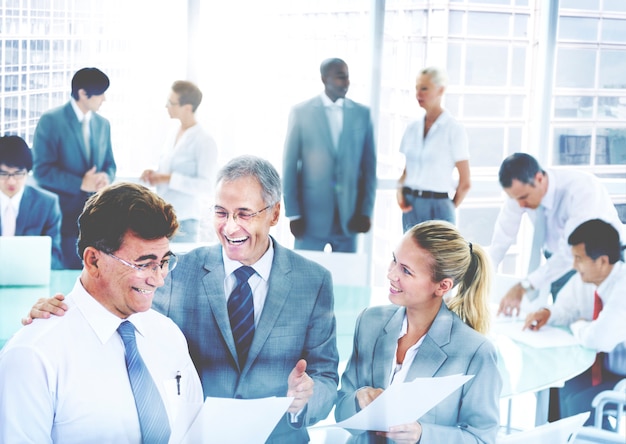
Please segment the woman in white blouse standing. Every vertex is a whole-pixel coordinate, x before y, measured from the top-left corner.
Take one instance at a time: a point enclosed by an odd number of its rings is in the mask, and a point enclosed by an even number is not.
[[[397,196],[398,203],[403,212],[402,219],[404,233],[415,224],[428,220],[445,220],[455,224],[455,208],[459,206],[470,188],[469,151],[467,137],[464,127],[446,110],[440,105],[447,83],[447,76],[441,68],[429,67],[422,70],[416,80],[416,97],[420,106],[426,111],[424,117],[409,124],[404,133],[400,148],[406,159],[404,171],[398,183]],[[456,167],[458,171],[458,184],[454,186],[453,171]],[[449,192],[454,189],[454,195],[450,199]]]
[[[180,127],[166,138],[163,153],[157,170],[146,169],[141,176],[141,180],[156,188],[157,193],[165,200],[173,205],[180,224],[179,231],[172,241],[177,242],[194,242],[198,241],[199,221],[202,211],[203,199],[208,199],[212,194],[213,183],[216,175],[218,151],[215,141],[200,125],[196,120],[195,113],[202,99],[202,91],[192,82],[179,80],[174,82],[166,105],[170,118],[180,120]]]

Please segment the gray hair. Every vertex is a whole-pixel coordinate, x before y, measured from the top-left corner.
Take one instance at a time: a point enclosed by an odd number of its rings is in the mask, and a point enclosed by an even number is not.
[[[424,68],[420,71],[420,75],[428,75],[434,84],[440,87],[446,87],[448,82],[448,77],[445,69],[438,67],[432,66]]]
[[[257,179],[262,189],[262,198],[267,205],[273,205],[281,201],[281,181],[278,173],[272,164],[268,161],[259,157],[250,155],[243,155],[232,159],[220,169],[217,175],[216,184],[222,181],[229,182],[251,176]]]

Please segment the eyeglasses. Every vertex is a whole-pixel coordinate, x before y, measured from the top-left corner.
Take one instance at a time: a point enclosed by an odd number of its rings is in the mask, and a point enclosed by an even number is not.
[[[23,170],[10,173],[6,171],[0,170],[0,180],[7,180],[12,177],[16,179],[22,179],[26,177],[28,173],[27,171]]]
[[[260,210],[255,212],[240,211],[234,212],[232,214],[233,221],[237,223],[246,222],[259,215],[259,214],[272,207],[275,204],[271,204]],[[231,214],[220,207],[215,207],[213,210],[215,219],[221,222],[226,222]]]
[[[168,99],[166,103],[167,108],[168,107],[171,107],[180,105],[180,103],[174,102],[172,102],[172,101]]]
[[[110,253],[105,253],[109,256],[115,259],[125,265],[135,270],[145,276],[149,272],[154,273],[158,271],[165,275],[173,270],[176,266],[178,260],[176,255],[172,253],[165,259],[164,259],[159,263],[155,261],[152,261],[145,264],[133,264],[114,255]]]

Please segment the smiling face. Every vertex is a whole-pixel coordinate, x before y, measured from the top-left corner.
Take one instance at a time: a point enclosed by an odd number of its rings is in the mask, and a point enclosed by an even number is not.
[[[155,271],[151,270],[138,271],[103,252],[92,247],[87,247],[84,254],[85,262],[85,268],[88,272],[90,285],[84,285],[90,294],[112,313],[124,319],[135,313],[147,311],[151,306],[155,290],[164,284],[164,274],[159,270]],[[160,263],[171,254],[169,240],[165,237],[154,240],[147,240],[139,237],[131,232],[127,232],[119,249],[112,254],[134,265],[138,265],[154,262]]]
[[[225,219],[214,217],[214,228],[227,257],[240,262],[245,265],[251,265],[257,262],[268,249],[270,240],[269,235],[270,228],[277,224],[280,213],[280,203],[276,203],[269,208],[246,221],[239,219],[233,220],[232,214],[240,213],[256,213],[271,204],[273,202],[265,202],[262,196],[262,188],[256,177],[249,176],[230,181],[222,181],[217,184],[215,206],[230,215]]]
[[[411,235],[406,234],[393,254],[393,259],[389,267],[387,276],[390,282],[390,293],[389,298],[392,303],[400,306],[404,306],[408,309],[429,310],[438,309],[441,302],[439,296],[443,296],[440,283],[433,282],[431,267],[433,259],[429,252],[419,247]]]
[[[573,264],[574,269],[578,272],[583,282],[588,283],[592,283],[598,286],[603,282],[608,274],[607,270],[608,256],[601,256],[596,259],[594,259],[587,255],[584,242],[571,247],[572,254],[574,259]]]

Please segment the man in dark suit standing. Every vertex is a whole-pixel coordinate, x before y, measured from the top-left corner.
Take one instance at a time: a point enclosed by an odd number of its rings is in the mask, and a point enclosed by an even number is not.
[[[356,252],[356,234],[370,231],[376,188],[376,151],[369,108],[345,98],[350,83],[347,63],[340,59],[332,58],[323,61],[320,67],[321,78],[326,90],[319,95],[294,107],[290,115],[283,160],[283,187],[286,215],[290,220],[290,227],[295,239],[295,248],[322,251],[328,243],[334,252]]]
[[[63,254],[63,267],[70,269],[81,269],[82,264],[77,252],[76,244],[78,235],[77,219],[81,212],[88,197],[114,180],[116,168],[111,145],[110,122],[96,113],[105,99],[105,92],[109,86],[109,78],[97,68],[83,68],[76,72],[72,79],[71,100],[63,106],[50,110],[42,115],[35,130],[33,145],[34,176],[40,187],[58,194],[62,215],[61,241]]]
[[[31,150],[21,137],[14,135],[0,137],[0,236],[50,236],[52,248],[51,266],[55,269],[62,268],[60,239],[61,215],[58,198],[55,194],[27,185],[27,177],[33,163]]]

